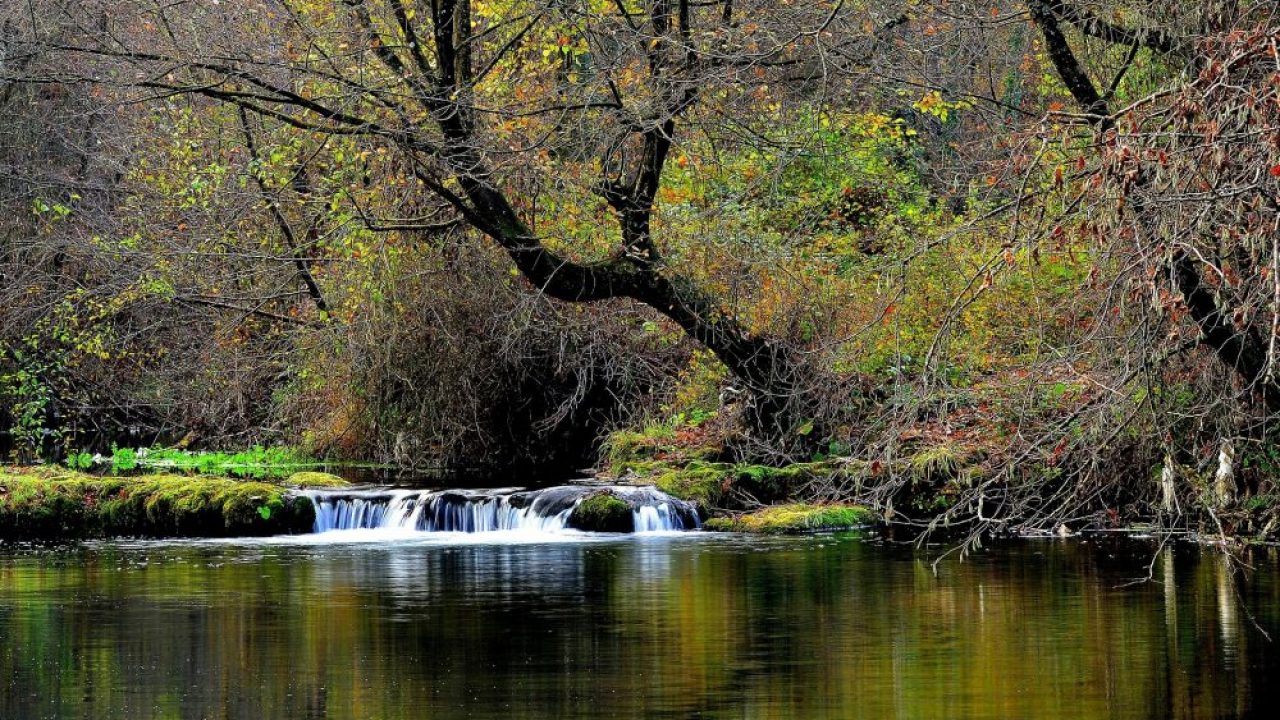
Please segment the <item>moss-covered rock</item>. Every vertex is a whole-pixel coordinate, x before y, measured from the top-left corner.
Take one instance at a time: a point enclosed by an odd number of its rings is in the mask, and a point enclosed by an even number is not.
[[[323,488],[346,487],[351,484],[339,476],[330,473],[314,471],[303,471],[294,473],[285,480],[283,484],[294,487],[303,488]]]
[[[867,508],[851,505],[824,505],[790,504],[764,508],[758,511],[734,516],[709,519],[704,525],[705,530],[767,534],[789,534],[847,529],[873,523],[876,515]]]
[[[634,521],[632,511],[627,502],[607,492],[598,492],[583,498],[573,509],[567,521],[569,527],[583,531],[600,532],[634,532]]]
[[[133,477],[98,477],[72,472],[57,472],[41,469],[17,472],[0,470],[0,539],[52,539],[120,536],[168,537],[207,537],[279,534],[309,532],[314,522],[314,508],[308,499],[289,495],[289,489],[275,484],[206,476],[152,475]]]

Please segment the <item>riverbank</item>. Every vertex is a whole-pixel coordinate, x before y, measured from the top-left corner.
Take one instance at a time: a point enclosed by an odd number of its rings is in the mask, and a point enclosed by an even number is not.
[[[257,536],[311,532],[315,514],[311,502],[290,492],[300,487],[345,484],[340,478],[322,473],[298,473],[280,480],[239,480],[221,476],[160,474],[133,476],[98,476],[52,467],[0,467],[0,539],[75,539],[121,536],[154,537],[202,537]]]
[[[305,534],[315,529],[317,514],[312,496],[301,489],[342,487],[349,484],[335,475],[303,471],[272,480],[246,480],[217,475],[156,473],[133,476],[100,476],[54,466],[0,467],[0,540],[68,540],[114,537],[172,537],[187,538]],[[607,477],[615,487],[578,486],[585,495],[564,522],[566,528],[598,532],[628,532],[655,527],[641,520],[631,494],[643,486],[659,490],[652,508],[688,504],[683,529],[693,529],[692,511],[696,508],[702,531],[769,535],[821,533],[853,529],[902,527],[916,534],[932,521],[942,535],[975,531],[971,524],[945,525],[937,514],[915,521],[873,502],[815,497],[814,488],[854,479],[852,474],[864,470],[840,458],[776,467],[705,461],[678,462],[650,460],[615,466]],[[1266,498],[1254,497],[1219,515],[1219,525],[1185,515],[1174,524],[1123,518],[1084,518],[1047,529],[1016,525],[983,527],[983,534],[1011,536],[1069,536],[1084,532],[1119,532],[1169,534],[1215,542],[1275,542],[1274,513]]]
[[[315,504],[300,489],[344,487],[347,483],[335,475],[303,471],[278,480],[246,480],[214,475],[145,474],[134,476],[98,476],[60,467],[0,467],[0,540],[52,540],[115,537],[192,537],[261,536],[312,532],[316,522]],[[842,530],[874,524],[880,519],[868,509],[853,505],[788,503],[745,513],[710,509],[712,498],[704,494],[688,508],[697,507],[706,530],[758,534],[791,534]],[[566,527],[594,532],[630,532],[640,529],[630,488],[589,490],[567,518]],[[689,488],[662,484],[682,496],[689,496]],[[693,528],[692,518],[683,526]]]
[[[967,444],[956,442],[920,443],[903,457],[876,461],[844,456],[817,457],[810,461],[775,466],[719,460],[727,454],[723,446],[707,442],[707,435],[687,434],[702,444],[647,434],[620,431],[611,438],[597,478],[622,484],[649,485],[698,507],[708,530],[767,533],[822,531],[869,525],[902,526],[914,532],[1016,536],[1068,536],[1083,532],[1156,532],[1223,541],[1272,543],[1280,540],[1280,496],[1271,491],[1271,480],[1250,479],[1239,493],[1224,493],[1219,486],[1220,468],[1199,469],[1175,464],[1168,472],[1157,466],[1144,471],[1118,464],[1116,473],[1151,477],[1145,485],[1135,480],[1131,493],[1107,498],[1100,493],[1088,504],[1063,491],[1070,466],[1028,462],[1010,470],[1005,459],[996,458],[989,437],[970,438]],[[1046,495],[1063,494],[1057,509],[1026,503],[1027,488],[1041,488]],[[1168,476],[1180,486],[1181,499],[1165,506],[1159,495]],[[1257,468],[1241,462],[1239,472],[1257,475]],[[1010,497],[1021,503],[1010,509]]]

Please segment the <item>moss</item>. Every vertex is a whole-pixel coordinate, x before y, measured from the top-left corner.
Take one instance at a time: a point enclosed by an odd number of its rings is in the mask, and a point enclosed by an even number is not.
[[[294,487],[305,488],[322,488],[345,487],[351,484],[339,476],[329,473],[314,471],[295,472],[282,482],[283,484]]]
[[[16,539],[126,536],[173,537],[205,537],[309,532],[314,522],[314,511],[308,499],[291,496],[288,488],[272,483],[240,481],[224,477],[152,475],[127,478],[90,476],[72,472],[52,473],[46,470],[14,472],[0,471],[0,538]]]
[[[652,458],[656,445],[655,439],[640,432],[628,431],[617,431],[610,434],[605,442],[605,456],[610,466],[615,466],[644,460]]]
[[[1280,507],[1280,495],[1270,494],[1260,494],[1248,498],[1244,501],[1243,506],[1244,510],[1251,512],[1270,512]]]
[[[676,463],[658,460],[632,461],[613,466],[611,474],[623,482],[639,485],[654,485],[660,490],[672,496],[698,505],[700,510],[706,510],[718,505],[731,479],[733,466],[729,464],[698,461]]]
[[[788,534],[846,529],[873,523],[876,515],[867,508],[851,505],[826,505],[791,504],[768,507],[755,512],[729,517],[712,518],[703,525],[706,530],[766,534]]]
[[[667,467],[651,478],[652,482],[659,490],[679,499],[693,503],[704,513],[721,504],[732,479],[734,466],[723,463],[692,462],[682,467]]]
[[[600,492],[585,497],[575,506],[567,521],[568,526],[579,530],[597,532],[633,532],[634,522],[631,508],[625,501],[607,492]]]
[[[847,459],[829,459],[805,463],[799,463],[778,467],[753,464],[708,462],[699,460],[677,463],[665,461],[631,461],[614,468],[615,473],[637,484],[652,484],[668,494],[696,505],[704,513],[732,502],[729,492],[734,488],[761,502],[779,502],[800,495],[808,483],[833,477],[865,472],[865,464]]]

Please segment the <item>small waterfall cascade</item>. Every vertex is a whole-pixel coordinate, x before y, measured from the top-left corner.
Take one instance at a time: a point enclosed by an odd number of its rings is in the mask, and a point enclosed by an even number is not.
[[[398,489],[348,490],[305,490],[298,493],[310,499],[315,509],[314,532],[360,529],[395,529],[428,532],[456,532],[473,533],[512,530],[552,532],[570,529],[573,510],[586,497],[605,491],[630,506],[634,532],[676,531],[698,529],[702,524],[695,507],[651,487],[582,485],[530,490],[514,488],[487,490],[420,490]]]

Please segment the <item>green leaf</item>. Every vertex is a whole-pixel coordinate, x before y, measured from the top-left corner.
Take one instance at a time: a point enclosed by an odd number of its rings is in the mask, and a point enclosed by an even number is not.
[[[272,513],[271,507],[267,505],[263,505],[258,508],[258,514],[265,520],[270,520]]]

